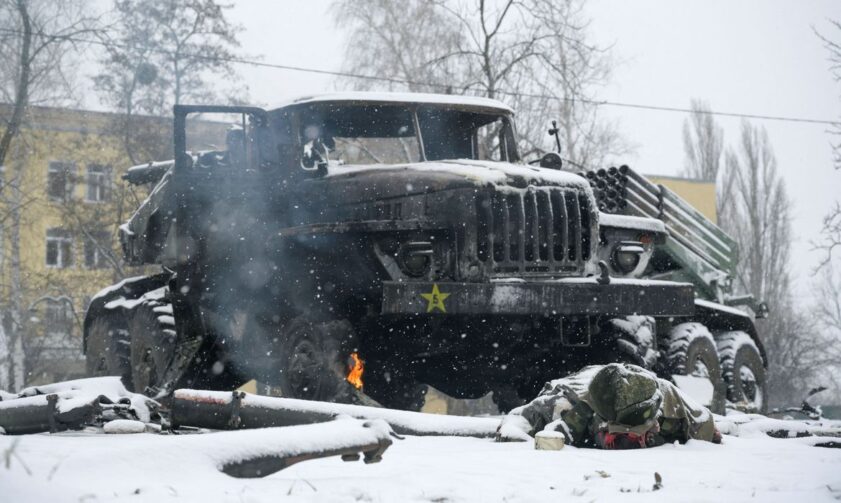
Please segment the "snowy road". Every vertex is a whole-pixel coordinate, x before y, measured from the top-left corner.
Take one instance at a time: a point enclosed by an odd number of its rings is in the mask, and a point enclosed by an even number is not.
[[[761,435],[737,438],[726,435],[722,447],[703,442],[638,451],[601,451],[570,448],[552,452],[534,450],[531,443],[495,443],[489,440],[446,437],[411,437],[394,443],[380,464],[346,463],[336,458],[305,462],[262,479],[235,479],[218,472],[209,452],[214,446],[214,434],[182,436],[63,433],[54,435],[0,436],[0,502],[199,501],[259,502],[292,501],[428,501],[432,502],[491,501],[696,501],[841,501],[841,449],[809,447],[809,439],[774,439]],[[661,473],[663,488],[652,492],[655,471]]]

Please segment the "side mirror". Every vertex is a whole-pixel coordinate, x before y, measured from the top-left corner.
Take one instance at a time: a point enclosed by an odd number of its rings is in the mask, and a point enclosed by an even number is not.
[[[563,163],[562,159],[558,153],[554,152],[548,152],[540,159],[539,164],[540,167],[551,169],[560,170],[562,169]]]
[[[328,153],[326,146],[317,138],[304,144],[302,149],[301,160],[301,166],[306,171],[315,171],[327,166]]]

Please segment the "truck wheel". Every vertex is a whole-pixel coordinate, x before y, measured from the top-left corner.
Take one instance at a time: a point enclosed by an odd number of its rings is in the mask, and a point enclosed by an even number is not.
[[[355,337],[351,324],[345,320],[325,322],[317,322],[302,316],[292,320],[283,331],[280,353],[280,375],[278,383],[284,397],[333,402],[352,402],[354,395],[353,386],[346,380],[349,370],[349,355],[353,349]]]
[[[658,355],[654,345],[655,321],[651,316],[628,316],[621,318],[611,318],[601,325],[601,339],[614,347],[611,361],[630,363],[649,369],[655,365]]]
[[[709,408],[716,413],[724,413],[725,397],[725,388],[722,378],[722,371],[715,342],[710,332],[703,324],[695,322],[677,324],[662,341],[661,354],[665,356],[662,366],[665,374],[669,376],[685,376],[705,378],[709,380],[713,390],[712,398],[709,403]]]
[[[492,394],[492,399],[500,414],[506,414],[515,408],[523,405],[527,403],[527,399],[524,399],[518,391],[511,386],[495,388]],[[530,396],[532,400],[537,396],[537,392]]]
[[[91,322],[86,339],[86,370],[88,376],[120,376],[125,386],[131,389],[131,369],[130,340],[125,317],[120,313],[112,311],[106,311],[98,316]]]
[[[734,331],[721,334],[718,338],[717,344],[720,357],[724,380],[727,386],[727,399],[737,408],[746,412],[761,413],[765,411],[766,403],[766,376],[761,353],[749,334],[742,331]]]
[[[387,408],[411,411],[420,411],[425,404],[428,387],[418,381],[393,379],[387,384],[377,385],[374,379],[369,379],[364,391],[380,404]]]
[[[133,309],[128,324],[129,333],[131,337],[131,371],[134,391],[140,393],[152,393],[151,388],[160,386],[164,371],[175,348],[176,334],[171,304],[155,301],[141,303]]]

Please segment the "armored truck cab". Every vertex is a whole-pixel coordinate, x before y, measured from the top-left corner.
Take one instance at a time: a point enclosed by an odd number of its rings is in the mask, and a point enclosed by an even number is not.
[[[503,410],[534,396],[546,380],[590,363],[627,360],[669,375],[701,377],[710,392],[710,404],[722,410],[727,384],[733,400],[742,399],[742,384],[722,370],[714,334],[746,333],[738,348],[756,352],[746,363],[755,378],[754,406],[760,406],[765,367],[759,349],[740,312],[710,301],[698,309],[694,284],[646,278],[654,252],[669,239],[666,225],[655,217],[603,215],[587,178],[561,169],[558,155],[550,153],[528,165],[520,158],[513,111],[495,100],[445,95],[348,93],[298,99],[269,110],[250,107],[175,106],[175,160],[134,167],[125,176],[130,183],[154,184],[149,197],[120,231],[126,259],[131,264],[160,264],[162,273],[128,280],[104,290],[91,303],[84,323],[88,368],[91,374],[120,374],[135,390],[162,397],[181,385],[229,389],[252,377],[276,387],[286,396],[341,401],[374,400],[390,407],[417,408],[427,383],[455,397],[479,397],[491,390]],[[205,150],[191,143],[189,118],[198,115],[205,121],[214,114],[237,115],[221,147]]]

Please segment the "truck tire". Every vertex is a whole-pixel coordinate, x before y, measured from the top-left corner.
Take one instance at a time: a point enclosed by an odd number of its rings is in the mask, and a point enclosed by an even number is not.
[[[602,323],[600,338],[612,347],[610,362],[631,363],[647,369],[653,368],[657,361],[658,355],[655,345],[655,320],[648,316],[629,316],[620,318],[611,318]]]
[[[86,364],[87,375],[91,377],[104,376],[120,376],[122,381],[127,388],[131,388],[132,384],[131,380],[130,339],[126,319],[120,312],[106,311],[96,316],[89,325],[87,337]]]
[[[305,316],[299,316],[290,321],[283,331],[280,349],[279,377],[277,381],[283,397],[332,402],[351,403],[355,396],[353,386],[346,380],[349,370],[349,356],[354,347],[355,337],[353,328],[349,322],[344,320],[323,322],[313,320]]]
[[[741,331],[732,331],[719,334],[717,341],[717,346],[720,357],[724,380],[727,386],[727,400],[737,408],[745,412],[761,413],[766,410],[766,374],[761,353],[748,333]]]
[[[527,399],[523,398],[519,392],[513,387],[507,386],[494,389],[492,393],[492,400],[501,414],[506,414],[515,408],[523,405],[527,403]],[[537,396],[537,392],[531,395],[531,399]]]
[[[700,323],[694,322],[689,322],[674,326],[669,333],[661,342],[661,354],[663,358],[661,362],[661,372],[668,377],[675,375],[682,376],[702,377],[709,379],[713,389],[713,394],[709,407],[713,412],[723,414],[725,407],[725,388],[722,377],[722,370],[715,341],[707,327]]]
[[[382,382],[377,382],[377,378],[371,378],[366,381],[365,393],[368,394],[381,405],[387,408],[403,410],[416,412],[421,410],[425,404],[428,386],[415,380],[407,379],[401,379],[398,377],[390,379],[388,383]]]
[[[130,347],[132,384],[135,392],[147,394],[152,392],[152,388],[159,387],[166,367],[175,349],[176,333],[171,304],[161,301],[153,300],[140,303],[131,310],[131,315],[128,321],[128,329],[131,339]]]

